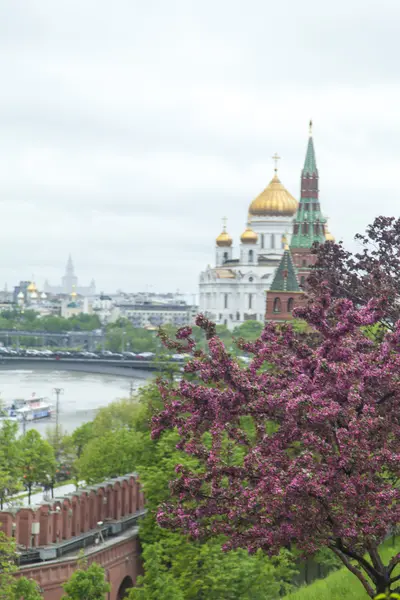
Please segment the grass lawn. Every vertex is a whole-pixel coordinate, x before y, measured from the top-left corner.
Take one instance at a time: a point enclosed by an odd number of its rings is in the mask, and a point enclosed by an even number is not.
[[[358,579],[351,573],[347,569],[343,568],[330,574],[326,578],[318,580],[311,584],[300,588],[295,592],[285,597],[284,600],[367,600],[369,597]],[[395,546],[392,545],[392,539],[388,540],[382,547],[380,553],[385,565],[395,553],[400,552],[400,538],[397,537]],[[398,567],[395,572],[398,573]]]

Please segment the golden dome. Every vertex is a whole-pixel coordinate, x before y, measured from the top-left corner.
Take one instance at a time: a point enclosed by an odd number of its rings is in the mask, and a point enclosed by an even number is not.
[[[242,243],[247,244],[245,243],[252,244],[256,243],[258,239],[258,235],[253,230],[248,227],[243,233],[240,238]]]
[[[326,225],[325,228],[325,239],[326,241],[330,241],[335,242],[335,238],[329,231]]]
[[[216,242],[217,246],[222,247],[230,247],[232,244],[232,240],[231,236],[227,233],[225,227],[224,228],[220,235],[216,238]]]
[[[251,204],[249,208],[249,213],[254,216],[293,216],[297,210],[298,204],[297,200],[284,188],[275,171],[275,175],[267,187]]]
[[[36,286],[34,282],[31,282],[27,287],[27,291],[30,292],[36,292],[37,290]]]

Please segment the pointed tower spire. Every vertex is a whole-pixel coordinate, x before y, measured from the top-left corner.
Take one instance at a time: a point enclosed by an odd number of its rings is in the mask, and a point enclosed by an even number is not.
[[[271,292],[301,292],[297,278],[296,272],[288,245],[285,243],[285,249],[279,265],[275,273],[270,289]]]
[[[313,141],[312,133],[312,129],[313,125],[312,120],[310,120],[309,125],[309,137],[304,167],[302,171],[302,177],[318,177],[318,172],[316,163],[316,159]]]
[[[72,274],[73,274],[74,270],[74,267],[72,259],[71,254],[69,254],[66,268],[66,272]]]

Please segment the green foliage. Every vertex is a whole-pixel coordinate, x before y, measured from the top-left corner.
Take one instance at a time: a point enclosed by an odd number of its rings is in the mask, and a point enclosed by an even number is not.
[[[283,600],[359,600],[365,600],[367,596],[366,592],[358,579],[347,569],[342,568],[327,576],[326,578],[318,580],[307,586],[304,586],[288,595]],[[383,561],[388,561],[396,553],[400,551],[400,541],[398,540],[394,548],[391,541],[387,541],[380,549],[380,555]]]
[[[138,587],[133,588],[128,595],[128,600],[185,600],[185,596],[181,590],[178,583],[168,571],[168,568],[163,559],[160,548],[155,544],[146,547],[143,554],[146,562],[146,568],[145,575],[138,577],[137,583]]]
[[[77,467],[80,478],[91,484],[132,471],[137,463],[137,456],[140,454],[143,443],[143,435],[139,432],[134,434],[127,430],[122,430],[117,433],[113,431],[109,431],[103,434],[103,436],[93,439],[89,442],[77,463]]]
[[[33,310],[26,310],[22,312],[19,310],[8,310],[0,312],[0,333],[2,329],[33,330],[57,333],[61,333],[65,331],[90,331],[101,328],[101,323],[97,315],[81,314],[68,319],[55,315],[41,316]]]
[[[24,484],[28,490],[29,504],[33,484],[38,483],[43,484],[54,479],[56,467],[56,461],[54,451],[50,444],[40,436],[36,430],[32,429],[26,432],[19,440],[20,456],[20,467]]]
[[[19,577],[13,584],[11,596],[9,600],[43,600],[43,597],[40,592],[38,584],[33,580],[28,579],[24,577]]]
[[[255,341],[260,335],[264,327],[263,323],[253,320],[249,320],[238,326],[234,328],[233,333],[233,338],[242,338],[247,341]]]
[[[93,429],[93,422],[87,422],[76,428],[70,437],[71,444],[74,451],[78,459],[80,457],[84,448],[93,437],[94,436]]]
[[[18,424],[15,422],[4,420],[0,429],[0,508],[3,509],[3,505],[7,497],[14,494],[21,489],[21,484],[18,480],[18,469],[20,458],[20,448],[17,440]]]
[[[0,531],[0,600],[43,600],[39,592],[37,583],[24,577],[17,579],[13,576],[17,572],[17,567],[16,563],[17,559],[16,546],[14,541],[7,537],[4,533]]]
[[[126,319],[121,319],[116,322],[107,325],[106,332],[106,348],[115,352],[120,352],[124,350],[132,351],[137,353],[144,352],[156,352],[162,346],[156,335],[156,332],[141,328],[134,327],[131,322]]]
[[[169,483],[175,476],[175,467],[177,463],[196,468],[196,460],[176,449],[178,434],[173,431],[166,432],[157,440],[150,439],[149,422],[154,409],[161,407],[161,400],[158,390],[153,383],[141,390],[134,399],[115,402],[98,412],[77,464],[80,477],[91,483],[99,482],[105,478],[133,471],[138,471],[145,492],[147,515],[141,523],[140,532],[145,568],[145,574],[128,596],[130,600],[218,600],[222,599],[265,600],[275,598],[291,589],[291,583],[295,570],[292,556],[286,550],[278,558],[270,559],[261,553],[251,556],[243,550],[226,553],[221,550],[223,539],[213,540],[201,543],[192,541],[185,536],[162,529],[156,523],[157,506],[169,497]],[[232,461],[241,460],[233,454]]]
[[[110,591],[110,586],[105,580],[105,571],[101,566],[94,562],[89,567],[85,560],[81,560],[78,564],[78,569],[73,573],[68,582],[63,585],[64,590],[67,594],[62,597],[62,600],[103,600],[106,593]]]
[[[243,550],[238,550],[227,553],[221,551],[222,539],[200,544],[190,542],[182,535],[170,533],[154,544],[145,545],[143,556],[145,564],[145,575],[137,581],[140,587],[131,591],[130,600],[170,599],[170,588],[174,585],[176,597],[188,600],[206,599],[211,600],[237,600],[265,600],[274,599],[291,587],[290,582],[294,572],[290,559],[284,553],[276,561],[276,565],[260,552],[253,557]],[[168,590],[168,595],[163,595],[164,585]]]

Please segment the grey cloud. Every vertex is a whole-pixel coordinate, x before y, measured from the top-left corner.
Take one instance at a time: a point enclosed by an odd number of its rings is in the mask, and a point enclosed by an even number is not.
[[[196,291],[198,272],[213,260],[214,242],[224,214],[236,242],[244,228],[249,202],[266,186],[272,175],[271,155],[277,150],[281,154],[280,177],[292,194],[298,196],[300,171],[306,147],[308,118],[313,117],[323,206],[333,233],[351,245],[354,232],[362,230],[377,213],[397,214],[399,205],[397,167],[400,157],[400,84],[397,65],[400,7],[395,0],[385,0],[378,7],[358,0],[323,3],[319,1],[206,0],[199,4],[182,0],[140,2],[136,0],[10,0],[0,4],[0,69],[3,77],[0,104],[0,205],[3,229],[2,241],[7,250],[0,255],[0,282],[12,284],[34,273],[40,283],[47,277],[55,283],[61,277],[68,252],[72,253],[82,283],[94,276],[102,289],[144,289],[147,284],[161,290]]]

